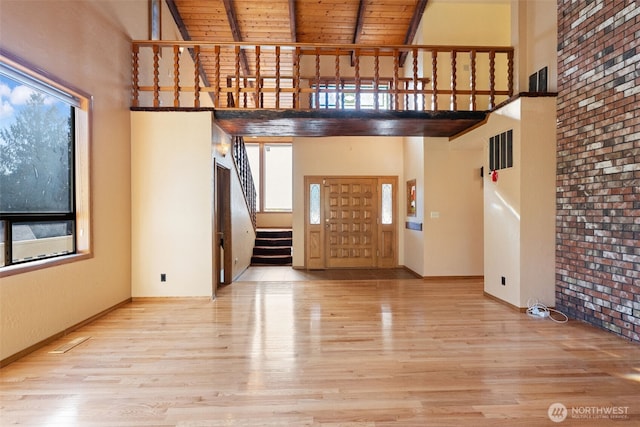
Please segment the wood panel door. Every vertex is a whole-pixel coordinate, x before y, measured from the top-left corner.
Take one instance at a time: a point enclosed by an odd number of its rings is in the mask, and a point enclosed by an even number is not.
[[[325,180],[325,201],[324,205],[325,233],[325,267],[330,268],[367,268],[376,267],[378,202],[377,202],[376,179],[366,178],[330,178]]]
[[[305,177],[305,264],[307,269],[340,268],[385,268],[397,266],[396,197],[397,177]]]

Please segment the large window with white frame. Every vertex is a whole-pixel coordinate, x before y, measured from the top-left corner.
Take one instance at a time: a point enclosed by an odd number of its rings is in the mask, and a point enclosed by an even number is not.
[[[36,71],[21,61],[3,54],[0,58],[0,239],[0,273],[10,268],[33,264],[46,265],[43,261],[88,252],[89,246],[88,138],[89,97],[65,86],[51,77]]]
[[[288,143],[253,143],[247,142],[245,145],[257,194],[257,212],[291,212],[292,208],[292,145]]]

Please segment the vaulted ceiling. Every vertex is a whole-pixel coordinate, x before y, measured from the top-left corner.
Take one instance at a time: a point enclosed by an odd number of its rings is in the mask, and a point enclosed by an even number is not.
[[[219,42],[239,41],[246,42],[303,43],[348,44],[352,43],[377,45],[390,44],[411,44],[428,0],[166,0],[184,36],[193,40]]]
[[[428,0],[188,0],[166,0],[184,39],[188,40],[223,43],[228,42],[244,42],[265,45],[273,43],[349,44],[394,45],[411,44]],[[242,50],[240,59],[243,75],[254,75],[256,59],[252,51]],[[291,50],[284,50],[281,55],[278,66],[280,75],[291,75],[293,71],[293,55]],[[202,52],[203,73],[210,82],[214,73],[214,59],[210,52]],[[223,53],[221,59],[221,75],[234,75],[234,55]],[[261,72],[275,74],[274,60],[262,59]]]

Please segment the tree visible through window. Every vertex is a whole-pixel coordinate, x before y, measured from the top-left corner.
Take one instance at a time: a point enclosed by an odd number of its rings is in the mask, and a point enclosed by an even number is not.
[[[16,109],[12,115],[14,119],[12,123],[5,127],[0,127],[0,143],[2,147],[0,154],[0,163],[2,170],[0,177],[0,209],[4,212],[67,212],[71,210],[72,193],[70,168],[72,155],[71,108],[60,101],[51,101],[39,92],[31,92],[23,105],[15,105]]]
[[[75,251],[74,129],[75,105],[69,102],[72,96],[58,96],[58,90],[8,67],[0,66],[0,234],[3,248],[0,266],[13,264],[71,253]]]

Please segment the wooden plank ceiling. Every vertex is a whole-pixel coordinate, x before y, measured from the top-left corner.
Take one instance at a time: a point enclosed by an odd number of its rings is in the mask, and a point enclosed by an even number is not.
[[[166,0],[184,39],[193,41],[271,43],[360,44],[374,45],[411,44],[428,0]],[[314,112],[260,111],[236,111],[216,111],[216,118],[219,125],[232,135],[255,136],[320,136],[324,134],[335,134],[336,125],[340,112],[314,114]],[[434,114],[426,114],[422,116],[425,122],[421,124],[415,113],[405,121],[400,114],[381,127],[380,120],[389,120],[388,111],[378,115],[369,111],[360,118],[368,118],[369,126],[362,124],[362,120],[346,120],[339,123],[342,135],[405,135],[452,136],[468,126],[469,114],[464,121],[447,119],[434,122],[433,131],[438,134],[431,135],[429,121]],[[211,79],[214,59],[205,50],[201,55],[205,78]],[[292,61],[289,53],[283,52],[280,68],[281,74],[292,74]],[[255,59],[244,53],[241,60],[244,73],[251,76]],[[231,73],[233,69],[233,54],[221,59],[222,70]],[[262,64],[261,71],[266,74],[275,72],[273,64]],[[481,121],[485,115],[477,115]]]
[[[376,45],[387,44],[409,44],[412,40],[427,2],[425,0],[168,0],[169,7],[179,15],[189,38],[193,40],[212,41],[237,41],[257,43],[263,42],[348,44],[357,43]]]

